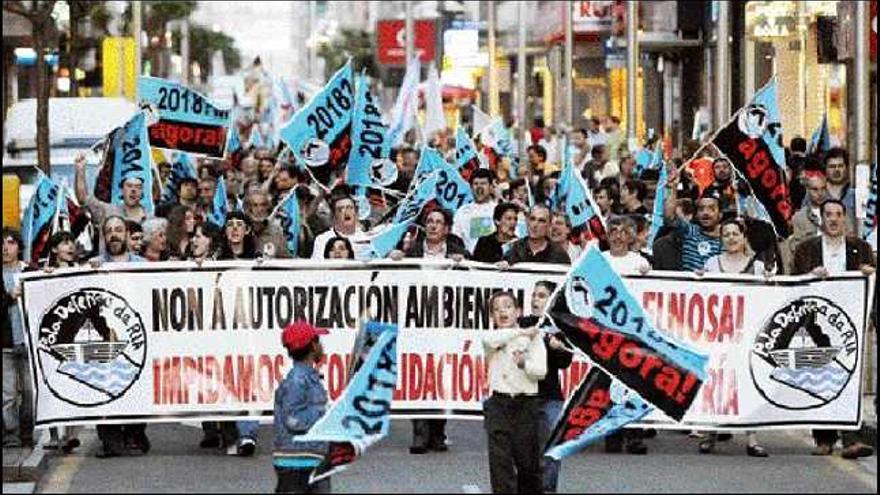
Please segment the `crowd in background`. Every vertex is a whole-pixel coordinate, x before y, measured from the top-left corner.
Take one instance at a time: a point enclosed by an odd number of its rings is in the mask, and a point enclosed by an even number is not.
[[[758,277],[810,273],[820,276],[851,269],[873,274],[876,258],[869,245],[855,236],[855,196],[847,151],[837,147],[820,155],[808,154],[806,140],[795,137],[787,148],[787,175],[794,213],[791,236],[780,240],[770,225],[748,215],[739,198],[743,187],[729,161],[705,151],[695,157],[710,160],[710,177],[696,175],[682,159],[692,157],[700,143],[688,143],[672,152],[668,162],[663,224],[649,245],[653,204],[658,191],[658,170],[637,171],[636,158],[624,142],[617,118],[592,119],[588,128],[574,130],[568,139],[573,162],[589,187],[607,227],[604,240],[572,227],[569,217],[549,201],[559,180],[563,153],[561,136],[537,122],[528,132],[529,147],[513,174],[509,158],[481,157],[485,164],[467,175],[475,201],[455,211],[446,210],[431,201],[388,258],[445,258],[495,263],[503,268],[521,262],[571,264],[590,243],[598,242],[616,271],[627,275],[655,270],[742,273]],[[366,260],[372,257],[368,233],[389,218],[409,190],[422,152],[411,140],[390,154],[398,169],[398,179],[386,189],[369,190],[369,214],[344,182],[344,169],[316,175],[296,165],[281,148],[245,147],[221,160],[195,158],[196,177],[181,180],[174,201],[161,202],[160,187],[145,191],[139,179],[127,179],[123,185],[123,205],[102,203],[87,189],[84,157],[77,159],[75,195],[88,211],[93,234],[87,243],[79,233],[59,229],[50,238],[45,262],[36,267],[22,261],[23,243],[18,231],[3,229],[4,323],[3,340],[3,417],[5,446],[32,442],[27,355],[23,349],[24,330],[16,299],[21,295],[14,274],[27,270],[54,270],[89,263],[181,260],[199,263],[221,260],[281,258]],[[203,448],[224,448],[229,454],[253,455],[256,423],[204,424]],[[99,426],[103,457],[150,450],[144,424]],[[415,421],[412,454],[446,450],[445,422],[440,420]],[[299,203],[300,228],[297,252],[289,252],[281,219],[272,212],[292,190]],[[630,430],[607,441],[607,450],[643,454],[649,431]],[[231,210],[221,226],[209,221],[219,180],[222,176]],[[439,133],[429,138],[429,144],[454,163],[454,133]],[[70,451],[78,445],[75,431],[52,434],[55,447]],[[816,432],[817,454],[830,454],[837,432]],[[844,435],[845,454],[864,455],[867,448],[851,435]],[[700,451],[711,452],[719,435],[700,433]],[[159,185],[168,182],[173,163],[158,162]],[[748,453],[757,456],[767,455],[753,434],[749,436]],[[157,206],[151,215],[140,205],[143,194],[153,194]],[[558,409],[560,398],[558,382],[543,391]],[[238,120],[242,142],[248,142],[252,122]],[[566,359],[551,352],[554,369],[567,366]]]

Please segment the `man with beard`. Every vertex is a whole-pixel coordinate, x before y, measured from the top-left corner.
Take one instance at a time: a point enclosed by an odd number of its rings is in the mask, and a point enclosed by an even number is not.
[[[673,166],[669,171],[667,186],[667,192],[664,205],[664,215],[666,223],[679,234],[681,241],[681,269],[687,271],[696,271],[702,269],[708,259],[720,253],[721,249],[720,233],[721,207],[721,201],[718,189],[708,188],[705,193],[696,203],[697,212],[696,214],[697,224],[689,223],[676,213],[678,176],[677,169]]]
[[[150,443],[145,433],[146,423],[132,424],[96,425],[99,438],[102,442],[102,448],[95,456],[99,458],[107,458],[130,454],[134,450],[140,450],[144,455],[150,450]],[[105,262],[146,262],[144,258],[129,251],[128,246],[128,232],[125,219],[120,216],[110,215],[104,221],[101,231],[104,241],[104,249],[102,254],[88,261],[94,268]]]
[[[313,260],[323,259],[326,244],[331,238],[339,236],[347,238],[350,242],[355,252],[355,259],[363,261],[370,259],[371,253],[370,243],[359,222],[357,204],[353,198],[347,194],[331,196],[330,205],[333,217],[333,223],[330,229],[315,237],[312,255]]]
[[[477,242],[479,238],[492,233],[495,229],[493,218],[496,202],[493,197],[494,177],[491,171],[487,169],[478,169],[472,174],[470,182],[474,197],[474,202],[464,206],[455,213],[452,232],[464,241],[465,246],[469,253],[473,253]]]
[[[91,213],[94,225],[102,225],[109,216],[119,216],[125,219],[140,222],[147,218],[148,214],[141,204],[144,192],[142,179],[134,176],[123,176],[122,190],[123,198],[123,206],[104,202],[98,199],[88,192],[86,180],[86,159],[84,154],[79,153],[74,160],[75,174],[75,192],[78,203],[85,205]]]
[[[217,180],[211,175],[199,179],[197,189],[197,195],[196,212],[202,220],[209,218],[210,213],[213,208],[213,203],[215,191],[217,184]]]
[[[707,189],[714,189],[718,191],[721,202],[721,212],[736,208],[737,195],[733,173],[733,169],[729,160],[720,156],[714,160],[712,166],[714,177],[714,181]]]
[[[251,191],[245,198],[244,211],[250,222],[257,249],[266,258],[289,258],[292,254],[288,252],[284,234],[279,220],[275,218],[269,219],[271,204],[269,194],[262,192]]]

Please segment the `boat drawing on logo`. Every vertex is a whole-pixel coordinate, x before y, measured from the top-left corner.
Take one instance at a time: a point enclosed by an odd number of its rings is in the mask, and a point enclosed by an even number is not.
[[[850,373],[834,359],[840,354],[842,347],[828,345],[824,346],[817,345],[812,335],[803,325],[797,331],[791,340],[788,348],[775,350],[769,353],[772,359],[776,362],[777,366],[771,373],[770,378],[822,399],[829,400],[838,394],[840,390],[846,383]]]
[[[117,340],[116,332],[105,326],[103,334],[97,330],[91,318],[86,318],[77,333],[72,343],[56,344],[51,349],[63,358],[57,371],[91,388],[115,397],[125,390],[139,370],[124,353],[130,342],[123,340]]]
[[[128,342],[115,340],[105,341],[98,333],[90,318],[86,320],[76,335],[73,343],[57,344],[51,347],[67,362],[76,363],[106,363],[114,360],[127,348]],[[111,332],[111,338],[115,338],[115,332]]]

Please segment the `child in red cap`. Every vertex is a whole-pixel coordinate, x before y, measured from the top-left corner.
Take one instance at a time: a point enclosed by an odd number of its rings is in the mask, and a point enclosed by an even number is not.
[[[295,437],[306,433],[325,413],[328,400],[327,392],[315,365],[325,354],[319,338],[329,332],[303,321],[298,321],[284,328],[281,341],[293,361],[293,366],[276,391],[274,413],[275,450],[277,454],[273,462],[278,479],[276,493],[330,493],[330,480],[326,478],[312,485],[309,484],[310,473],[318,466],[323,455],[327,454],[328,444],[321,442],[299,442]],[[303,451],[316,453],[313,458],[301,455],[291,456],[282,454]]]

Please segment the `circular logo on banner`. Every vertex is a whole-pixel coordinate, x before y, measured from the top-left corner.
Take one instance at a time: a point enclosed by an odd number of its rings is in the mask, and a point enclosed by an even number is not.
[[[383,186],[389,186],[397,180],[398,176],[398,171],[395,163],[388,159],[382,158],[373,161],[371,167],[372,181]]]
[[[565,288],[565,294],[566,302],[570,311],[577,316],[584,318],[592,318],[593,303],[594,303],[589,286],[583,277],[575,276],[571,283],[567,284]]]
[[[770,123],[767,109],[760,105],[752,104],[741,111],[738,117],[738,127],[741,132],[755,139],[760,138],[766,131]]]
[[[303,159],[308,167],[317,167],[325,165],[328,161],[330,156],[330,150],[328,144],[323,141],[316,138],[311,138],[302,149]]]
[[[123,396],[139,377],[146,358],[146,331],[141,317],[121,296],[100,288],[84,288],[60,297],[45,311],[40,320],[38,362],[46,384],[53,395],[62,401],[82,407],[93,407],[111,402]]]
[[[769,402],[783,409],[800,410],[819,408],[836,399],[846,387],[858,364],[858,345],[856,328],[844,310],[826,298],[817,296],[806,296],[794,300],[773,314],[756,336],[750,355],[750,370],[753,381],[760,394]]]

